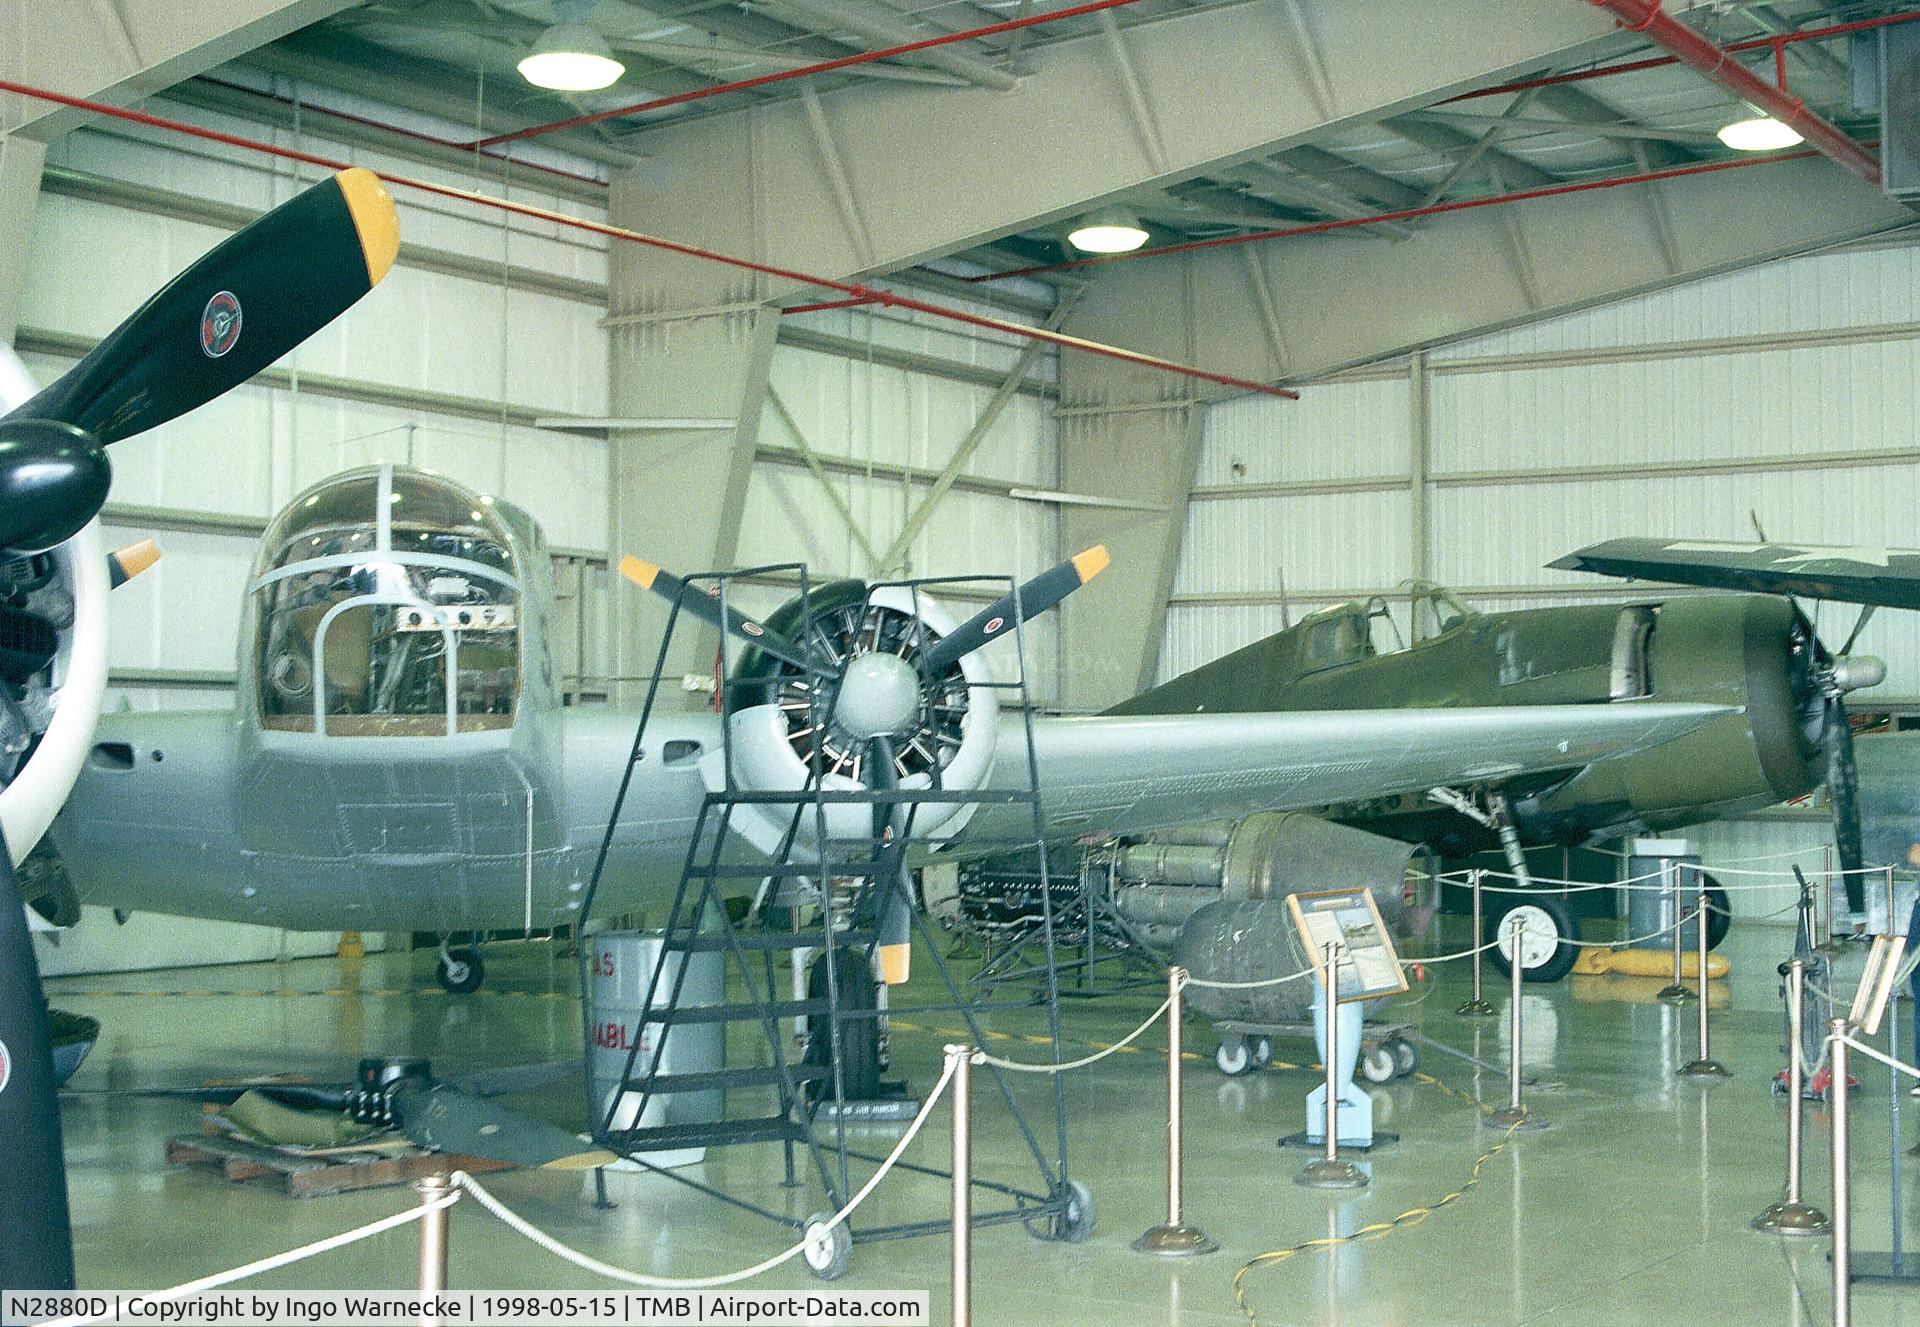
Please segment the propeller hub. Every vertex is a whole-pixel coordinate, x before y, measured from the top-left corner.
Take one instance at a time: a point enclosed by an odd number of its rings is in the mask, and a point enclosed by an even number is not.
[[[1831,670],[1832,685],[1836,691],[1842,694],[1879,685],[1886,680],[1888,671],[1886,663],[1878,657],[1869,655],[1846,655],[1835,661]]]
[[[862,741],[908,731],[919,717],[921,693],[919,674],[908,660],[890,653],[863,653],[848,663],[834,708],[834,725],[849,736]]]

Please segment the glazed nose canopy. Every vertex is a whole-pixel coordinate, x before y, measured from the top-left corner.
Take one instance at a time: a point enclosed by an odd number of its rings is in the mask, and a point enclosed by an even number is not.
[[[1837,660],[1832,669],[1833,685],[1842,694],[1877,686],[1886,680],[1888,670],[1886,663],[1878,657],[1869,655],[1847,655]]]
[[[919,674],[906,659],[887,653],[858,654],[848,665],[834,709],[834,724],[850,736],[863,741],[906,731],[918,717],[921,691]]]

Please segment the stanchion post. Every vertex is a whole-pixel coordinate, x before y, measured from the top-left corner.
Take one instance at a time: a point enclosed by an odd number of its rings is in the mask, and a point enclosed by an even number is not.
[[[418,1291],[423,1301],[431,1300],[446,1290],[448,1266],[448,1206],[440,1205],[451,1189],[448,1176],[441,1172],[423,1177],[414,1187],[426,1209],[419,1221],[419,1250]],[[418,1320],[420,1327],[439,1327],[441,1319],[437,1313],[423,1311]]]
[[[1139,1252],[1168,1257],[1201,1255],[1217,1251],[1217,1243],[1200,1230],[1184,1223],[1183,1207],[1182,1022],[1184,988],[1188,975],[1184,967],[1169,967],[1167,1086],[1168,1090],[1167,1129],[1167,1222],[1146,1231],[1132,1246]]]
[[[1522,1002],[1524,919],[1517,914],[1512,917],[1509,932],[1509,972],[1510,980],[1508,1105],[1487,1118],[1487,1122],[1496,1127],[1513,1130],[1537,1130],[1547,1127],[1546,1122],[1538,1118],[1523,1101],[1522,1059],[1523,1039]]]
[[[951,1088],[953,1098],[951,1161],[952,1181],[951,1218],[951,1322],[954,1327],[970,1327],[971,1236],[970,1111],[972,1047],[949,1043],[945,1052],[953,1065]]]
[[[1684,925],[1686,917],[1681,876],[1684,868],[1678,863],[1669,866],[1671,885],[1669,896],[1673,931],[1671,944],[1672,960],[1672,972],[1670,984],[1657,992],[1656,998],[1669,1003],[1681,1003],[1693,997],[1683,982]]]
[[[1835,1018],[1829,1024],[1831,1086],[1829,1093],[1831,1108],[1831,1168],[1833,1301],[1832,1306],[1833,1327],[1850,1327],[1851,1300],[1848,1106],[1847,1036],[1851,1028],[1845,1018]]]
[[[1342,1161],[1338,1154],[1339,1063],[1340,1059],[1338,1032],[1338,946],[1330,942],[1324,948],[1323,999],[1324,1123],[1324,1149],[1322,1157],[1309,1165],[1296,1177],[1296,1183],[1306,1187],[1322,1189],[1351,1189],[1365,1187],[1369,1181],[1367,1175],[1354,1164]]]
[[[1730,1077],[1730,1072],[1710,1055],[1708,1018],[1710,1003],[1708,985],[1709,933],[1708,917],[1709,897],[1703,875],[1696,875],[1699,886],[1695,911],[1697,943],[1697,987],[1698,993],[1697,1058],[1679,1069],[1680,1076],[1699,1081],[1713,1081]]]
[[[1788,1102],[1787,1170],[1784,1200],[1769,1207],[1751,1222],[1755,1229],[1784,1235],[1807,1236],[1827,1233],[1832,1226],[1824,1212],[1802,1201],[1804,1050],[1805,961],[1796,957],[1787,963],[1786,982],[1787,1015],[1789,1024],[1787,1084]]]
[[[1895,871],[1892,865],[1884,867],[1887,908],[1885,934],[1900,935],[1903,931],[1895,917],[1896,889]]]
[[[1489,1016],[1495,1013],[1494,1007],[1483,996],[1483,962],[1484,954],[1482,946],[1483,918],[1482,885],[1484,873],[1482,868],[1474,868],[1471,873],[1472,915],[1472,944],[1474,948],[1472,966],[1472,995],[1458,1007],[1457,1014],[1469,1016]]]

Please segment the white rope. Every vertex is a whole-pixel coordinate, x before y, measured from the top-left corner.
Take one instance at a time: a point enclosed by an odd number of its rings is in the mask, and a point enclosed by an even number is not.
[[[1186,984],[1207,989],[1232,990],[1246,990],[1273,987],[1315,975],[1316,969],[1309,967],[1295,972],[1274,977],[1243,981],[1230,981],[1214,979],[1202,979],[1189,976]]]
[[[1851,1047],[1899,1072],[1920,1080],[1920,1070],[1857,1040],[1850,1035],[1841,1039]],[[1844,1085],[1835,1085],[1840,1090],[1844,1090]]]
[[[52,1320],[41,1327],[81,1327],[86,1324],[125,1320],[139,1306],[156,1305],[222,1286],[304,1260],[393,1229],[450,1206],[459,1200],[459,1193],[453,1192],[431,1203],[425,1203],[367,1225],[235,1268],[162,1290],[128,1299],[118,1314],[93,1317],[69,1317]]]
[[[1008,1060],[980,1051],[976,1053],[982,1062],[1008,1071],[1045,1074],[1054,1074],[1088,1066],[1122,1050],[1140,1036],[1170,1008],[1173,998],[1170,994],[1146,1020],[1120,1040],[1095,1053],[1073,1061],[1057,1063],[1042,1063]],[[1182,985],[1190,984],[1193,980],[1189,977]]]
[[[466,1172],[454,1173],[453,1184],[469,1193],[484,1208],[516,1232],[556,1256],[591,1273],[628,1284],[655,1289],[705,1289],[738,1283],[780,1266],[805,1251],[816,1236],[806,1238],[782,1252],[738,1271],[710,1277],[686,1278],[657,1277],[616,1267],[574,1250],[511,1211]],[[855,1195],[819,1229],[822,1234],[842,1224],[881,1182],[912,1143],[954,1075],[956,1061],[950,1056],[940,1077],[895,1147]],[[981,1052],[972,1051],[977,1060]]]

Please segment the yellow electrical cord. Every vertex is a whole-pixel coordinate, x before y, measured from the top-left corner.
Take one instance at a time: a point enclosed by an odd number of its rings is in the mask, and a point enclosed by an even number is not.
[[[1483,1167],[1506,1148],[1525,1120],[1524,1114],[1473,1162],[1468,1180],[1458,1188],[1428,1205],[1411,1208],[1387,1221],[1375,1222],[1345,1235],[1315,1238],[1284,1249],[1261,1253],[1244,1264],[1234,1276],[1232,1284],[1236,1303],[1252,1327],[1258,1327],[1258,1320],[1247,1298],[1246,1277],[1255,1270],[1282,1262],[1303,1252],[1377,1240],[1397,1230],[1416,1225],[1438,1211],[1460,1200],[1480,1183]],[[1437,1088],[1446,1094],[1472,1103],[1482,1114],[1491,1114],[1494,1109],[1429,1075],[1417,1072],[1412,1076],[1420,1083]]]

